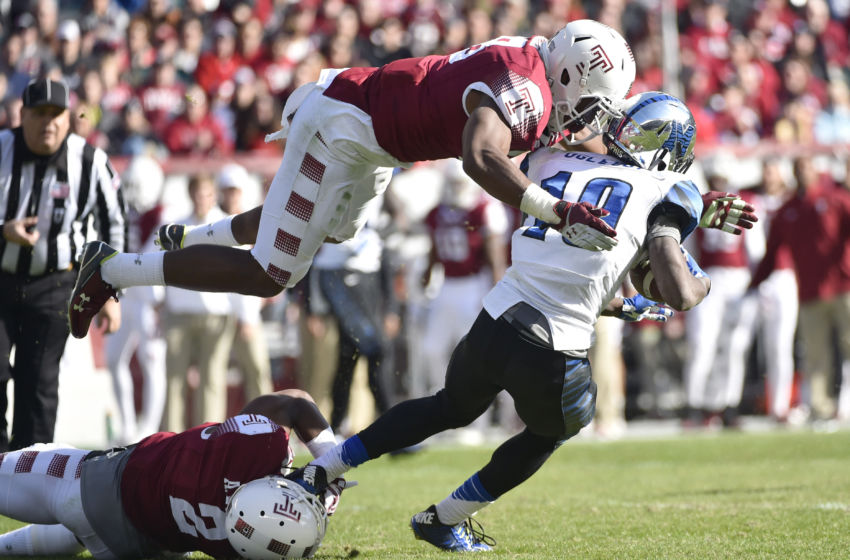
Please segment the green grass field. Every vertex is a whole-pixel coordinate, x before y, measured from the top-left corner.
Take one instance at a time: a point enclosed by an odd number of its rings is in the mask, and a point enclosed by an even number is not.
[[[711,559],[850,559],[850,431],[827,434],[802,431],[754,434],[699,435],[661,440],[630,440],[606,443],[586,441],[567,442],[535,476],[475,517],[498,542],[495,551],[485,557],[559,559]],[[423,559],[446,558],[446,554],[414,539],[408,525],[410,516],[445,496],[486,461],[491,449],[431,447],[418,454],[397,458],[382,458],[348,473],[361,485],[346,492],[316,558]],[[0,529],[7,530],[19,525],[3,518]]]

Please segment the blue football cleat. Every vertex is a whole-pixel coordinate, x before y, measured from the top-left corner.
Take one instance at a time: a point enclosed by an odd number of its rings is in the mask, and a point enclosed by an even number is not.
[[[411,526],[417,539],[425,541],[441,549],[456,552],[475,552],[490,551],[495,544],[495,540],[484,534],[480,524],[470,519],[453,526],[441,524],[437,516],[436,507],[433,505],[411,518]]]

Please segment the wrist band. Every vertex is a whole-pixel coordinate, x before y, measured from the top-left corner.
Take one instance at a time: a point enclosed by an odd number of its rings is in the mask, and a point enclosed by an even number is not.
[[[554,211],[554,207],[560,200],[555,197],[534,183],[530,183],[527,187],[523,195],[520,205],[520,210],[525,213],[548,223],[556,224],[560,222],[560,219]]]

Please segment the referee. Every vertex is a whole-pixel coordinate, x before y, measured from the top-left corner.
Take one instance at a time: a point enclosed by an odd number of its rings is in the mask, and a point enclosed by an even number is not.
[[[119,178],[103,151],[88,144],[82,137],[70,132],[69,89],[64,83],[46,79],[30,82],[24,92],[20,128],[0,130],[0,217],[3,235],[0,241],[0,410],[0,450],[20,449],[36,442],[52,442],[57,411],[59,364],[69,332],[67,306],[75,279],[74,265],[80,248],[89,234],[89,226],[93,223],[99,238],[117,247],[125,247],[125,218]],[[116,302],[111,302],[103,308],[100,318],[108,332],[114,332],[120,324],[120,309]],[[8,404],[6,389],[9,379],[14,379],[14,411],[11,442],[7,433],[6,411]],[[14,347],[14,366],[10,362],[10,353]]]

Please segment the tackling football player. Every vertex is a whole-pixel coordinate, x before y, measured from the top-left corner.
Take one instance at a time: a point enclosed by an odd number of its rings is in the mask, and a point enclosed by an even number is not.
[[[77,282],[69,304],[70,332],[79,339],[87,334],[91,318],[117,290],[136,285],[169,285],[201,291],[223,291],[268,297],[296,284],[307,272],[320,245],[327,240],[343,241],[352,238],[364,224],[366,203],[385,190],[394,169],[418,161],[462,157],[466,173],[493,196],[529,214],[570,239],[575,246],[593,250],[606,250],[616,246],[615,231],[600,219],[606,212],[589,206],[560,199],[522,175],[510,158],[541,144],[550,145],[564,139],[577,144],[601,133],[605,120],[616,115],[635,77],[635,62],[624,38],[611,28],[592,20],[572,21],[549,40],[543,37],[501,37],[449,55],[397,60],[379,68],[325,69],[317,82],[304,85],[291,94],[283,111],[282,130],[266,140],[288,139],[283,159],[263,205],[240,215],[193,229],[180,225],[162,226],[158,241],[164,249],[184,249],[167,253],[123,254],[100,242],[84,246]],[[251,250],[235,249],[235,245],[254,244]]]

